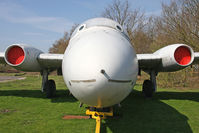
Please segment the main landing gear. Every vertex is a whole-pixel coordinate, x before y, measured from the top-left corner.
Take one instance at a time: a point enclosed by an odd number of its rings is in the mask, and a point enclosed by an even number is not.
[[[113,108],[109,107],[111,108],[103,108],[89,107],[86,111],[86,115],[89,115],[91,118],[96,119],[96,128],[95,133],[100,133],[101,121],[102,119],[106,119],[107,116],[113,116]]]
[[[41,74],[42,74],[42,90],[41,88],[42,92],[44,92],[45,93],[47,98],[51,98],[55,96],[56,89],[56,85],[54,80],[48,80],[48,74],[49,74],[48,70],[43,70]]]
[[[156,79],[157,73],[155,71],[151,71],[150,73],[149,71],[150,76],[150,80],[145,80],[143,84],[142,90],[143,94],[147,97],[152,97],[154,92],[155,92],[157,87],[156,83]]]

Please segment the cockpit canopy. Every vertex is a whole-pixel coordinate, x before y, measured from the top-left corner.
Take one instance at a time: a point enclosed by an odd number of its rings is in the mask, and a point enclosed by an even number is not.
[[[84,22],[78,26],[75,30],[72,35],[72,37],[78,33],[78,32],[84,30],[82,29],[87,29],[91,27],[99,27],[97,26],[102,27],[107,27],[112,28],[116,30],[121,32],[122,33],[126,36],[128,37],[128,34],[127,33],[120,24],[110,19],[106,18],[93,18],[95,19],[90,19]]]

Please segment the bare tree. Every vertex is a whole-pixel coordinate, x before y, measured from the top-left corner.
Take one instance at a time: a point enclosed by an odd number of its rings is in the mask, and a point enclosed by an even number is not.
[[[128,31],[132,31],[139,27],[139,28],[143,28],[144,26],[144,19],[145,21],[144,13],[141,13],[139,9],[131,10],[130,5],[130,4],[127,0],[123,2],[120,0],[114,0],[112,4],[108,5],[105,9],[102,14],[102,18],[103,17],[109,18],[116,21],[120,24]]]
[[[70,33],[66,32],[65,32],[63,37],[56,41],[53,45],[49,50],[49,53],[57,53],[62,54],[66,51],[65,50],[67,47],[69,43],[71,36],[75,29],[78,25],[76,24],[74,25],[73,25],[70,31]]]
[[[150,44],[149,39],[145,29],[146,28],[147,20],[144,14],[139,9],[133,10],[131,10],[130,5],[128,1],[114,0],[112,4],[108,5],[105,9],[102,14],[102,18],[103,17],[109,18],[116,21],[124,27],[124,28],[127,32],[130,38],[131,42],[134,46],[137,52],[140,53],[150,52],[150,48],[149,50]]]
[[[130,10],[129,3],[128,1],[122,2],[119,0],[114,0],[113,3],[113,4],[107,6],[109,7],[105,8],[104,12],[102,14],[103,17],[109,18],[116,21],[123,26],[127,24],[129,20],[130,12],[131,12]]]
[[[181,12],[182,12],[181,19],[186,32],[188,32],[188,35],[187,39],[192,46],[193,47],[198,50],[199,50],[199,46],[197,45],[199,42],[199,0],[183,0]]]
[[[49,50],[49,53],[56,53],[63,54],[65,50],[69,43],[70,36],[69,36],[68,32],[65,32],[64,36],[60,39],[56,41],[53,45]]]
[[[165,44],[165,45],[171,43],[185,43],[191,45],[195,50],[199,50],[199,46],[197,45],[199,42],[199,0],[180,0],[176,1],[173,1],[169,4],[163,4],[162,7],[162,15],[158,18],[160,22],[156,25],[157,27],[158,36],[157,40],[161,38],[161,36],[165,38],[162,42],[166,43]]]

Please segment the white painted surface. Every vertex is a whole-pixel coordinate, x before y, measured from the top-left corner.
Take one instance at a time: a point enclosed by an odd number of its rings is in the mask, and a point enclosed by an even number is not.
[[[164,72],[175,71],[180,70],[192,64],[192,63],[194,59],[194,53],[191,47],[185,44],[172,44],[174,45],[169,45],[160,49],[153,54],[158,55],[162,58],[162,62],[161,65],[159,65],[158,71],[166,71]],[[183,46],[189,49],[189,50],[191,54],[191,61],[186,65],[182,65],[178,63],[175,59],[174,54],[177,48],[181,47],[182,46]]]
[[[82,102],[92,106],[103,107],[111,106],[120,103],[131,92],[132,88],[136,81],[138,71],[138,67],[136,55],[134,50],[130,43],[123,34],[125,34],[121,32],[114,28],[112,28],[110,24],[116,25],[116,22],[112,23],[112,21],[109,23],[110,20],[105,19],[103,24],[105,23],[108,25],[94,25],[88,28],[88,27],[79,32],[71,38],[70,44],[65,53],[62,65],[64,80],[71,92],[76,98]],[[105,76],[100,72],[102,69],[106,71],[106,73],[111,79],[118,80],[132,80],[132,82],[124,83],[113,82],[109,82],[106,76]],[[96,80],[96,82],[70,82],[73,80],[81,80],[79,81],[88,80]],[[82,24],[88,25],[95,20],[92,20]]]
[[[168,72],[177,71],[182,69],[192,64],[195,58],[196,62],[199,58],[198,59],[197,54],[196,52],[194,56],[194,52],[193,49],[189,46],[185,44],[171,44],[173,45],[169,45],[158,50],[152,54],[138,54],[137,56],[139,64],[139,67],[143,70],[155,70],[157,72]],[[182,46],[188,48],[191,54],[191,59],[188,65],[182,65],[178,63],[175,59],[174,54],[177,48],[181,47]]]
[[[14,44],[10,46],[6,49],[5,54],[5,59],[6,63],[15,68],[16,69],[18,69],[24,71],[39,72],[43,69],[42,68],[40,64],[38,63],[37,58],[41,53],[43,53],[42,51],[35,48],[27,45],[25,44]],[[15,47],[13,46],[17,46],[23,49],[25,55],[23,56],[25,56],[23,61],[19,64],[15,65],[10,63],[7,59],[7,52],[8,52],[10,48]]]

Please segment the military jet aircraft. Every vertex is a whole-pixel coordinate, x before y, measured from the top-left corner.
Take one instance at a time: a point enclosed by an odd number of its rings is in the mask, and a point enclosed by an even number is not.
[[[4,53],[0,53],[0,62],[5,63],[19,70],[31,72],[41,72],[42,76],[42,91],[46,92],[47,97],[52,97],[55,91],[55,82],[52,80],[48,80],[48,74],[52,71],[57,69],[59,73],[63,73],[64,82],[69,89],[73,96],[81,102],[97,109],[109,107],[119,103],[127,97],[136,83],[137,77],[141,70],[147,72],[150,76],[150,80],[145,80],[143,84],[143,91],[146,96],[149,97],[156,91],[156,77],[159,72],[169,72],[181,70],[199,61],[199,52],[194,52],[192,48],[185,44],[174,44],[164,47],[153,53],[149,54],[136,54],[128,36],[128,35],[120,24],[112,20],[105,18],[95,18],[86,21],[79,25],[72,34],[69,44],[64,54],[53,54],[45,53],[38,49],[24,44],[14,44],[8,47]]]

